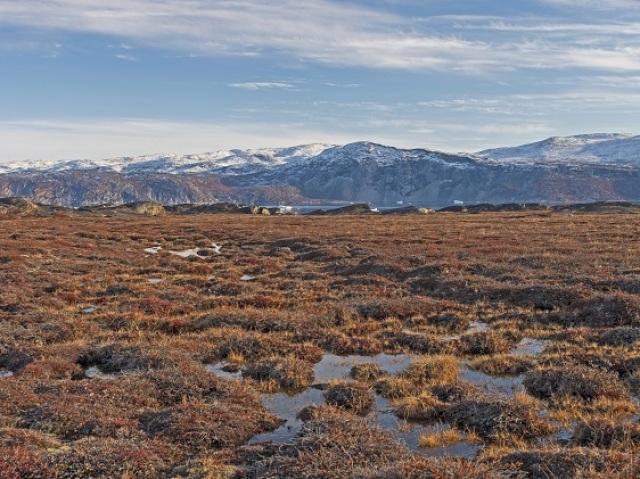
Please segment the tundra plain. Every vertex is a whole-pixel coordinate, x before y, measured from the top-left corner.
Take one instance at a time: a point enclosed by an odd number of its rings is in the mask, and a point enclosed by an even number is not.
[[[0,217],[0,478],[110,478],[278,478],[459,479],[634,478],[640,476],[640,215],[530,211],[474,214],[441,213],[418,216],[266,216],[216,214],[118,217],[53,215]]]

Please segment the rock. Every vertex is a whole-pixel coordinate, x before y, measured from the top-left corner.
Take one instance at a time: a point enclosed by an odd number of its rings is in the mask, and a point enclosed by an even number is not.
[[[115,207],[116,211],[128,214],[147,216],[160,216],[166,214],[164,207],[160,204],[155,202],[138,202]]]
[[[5,213],[20,214],[32,214],[40,211],[41,207],[30,200],[26,198],[22,197],[11,197],[7,198],[0,198],[0,205],[5,211]]]
[[[373,212],[368,204],[355,204],[338,208],[327,210],[322,209],[313,211],[307,214],[314,216],[325,215],[329,216],[350,215],[354,215],[373,214]]]
[[[387,215],[423,215],[433,213],[436,211],[432,209],[424,207],[412,206],[405,206],[407,207],[396,208],[388,210],[383,211],[382,214]]]

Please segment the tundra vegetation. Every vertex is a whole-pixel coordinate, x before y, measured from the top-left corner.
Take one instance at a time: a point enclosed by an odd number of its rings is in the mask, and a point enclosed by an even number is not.
[[[269,217],[220,214],[150,217],[71,216],[60,212],[47,217],[6,215],[0,217],[0,477],[5,479],[112,478],[280,478],[459,479],[640,478],[640,431],[638,399],[640,384],[640,215],[527,211],[471,214],[440,213],[422,216]],[[292,412],[293,435],[284,439],[259,440],[282,427],[283,415],[270,406],[278,398],[315,398]],[[319,381],[322,358],[344,357],[345,364],[332,364],[340,374]]]

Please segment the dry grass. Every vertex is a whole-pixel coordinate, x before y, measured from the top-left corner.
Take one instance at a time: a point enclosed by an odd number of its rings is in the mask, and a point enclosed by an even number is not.
[[[433,448],[451,446],[463,440],[465,436],[455,429],[450,429],[445,431],[431,433],[423,435],[419,438],[419,446],[425,448]]]
[[[605,398],[612,399],[622,399],[629,396],[623,385],[615,375],[583,366],[565,366],[567,367],[547,368],[537,369],[528,373],[525,379],[525,386],[531,395],[544,399],[569,397],[589,401]]]
[[[360,415],[364,415],[368,413],[374,405],[374,397],[371,389],[366,385],[353,382],[339,382],[331,384],[325,394],[327,404]]]
[[[475,359],[471,364],[472,369],[494,376],[516,376],[527,372],[535,367],[537,363],[534,357],[522,355],[518,356],[507,354],[496,354],[496,355]]]
[[[86,478],[259,477],[468,478],[518,477],[513,468],[534,477],[638,477],[627,449],[637,451],[636,431],[627,419],[638,412],[630,394],[638,395],[640,370],[639,336],[640,216],[634,215],[561,214],[519,212],[419,217],[279,217],[208,215],[149,217],[39,217],[2,215],[0,222],[0,478]],[[313,383],[311,369],[326,352],[364,355],[410,353],[421,355],[408,370],[394,377],[371,365],[359,365],[351,372],[359,394],[345,394],[354,384],[336,386],[330,401],[343,409],[322,407],[308,418],[302,438],[291,447],[245,446],[254,434],[277,427],[279,419],[265,412],[258,392],[298,390]],[[476,432],[485,442],[511,448],[496,458],[436,461],[413,457],[391,437],[349,411],[372,388],[391,399],[398,416],[415,421],[446,420],[463,432]],[[491,397],[481,387],[459,380],[460,361],[472,361],[472,367],[494,376],[526,374],[526,389],[543,402]],[[541,412],[548,407],[550,417],[569,425],[578,420],[574,443],[559,451],[530,448],[551,429]],[[509,354],[522,336],[548,339],[543,353],[534,358]],[[243,372],[245,378],[228,382],[204,370],[204,364],[220,360]],[[168,252],[194,248],[204,251],[203,258],[181,258]],[[95,367],[115,378],[84,379],[87,367]],[[488,323],[489,331],[467,331],[471,320]],[[221,255],[210,250],[213,241],[221,246]],[[161,246],[155,255],[143,250]]]

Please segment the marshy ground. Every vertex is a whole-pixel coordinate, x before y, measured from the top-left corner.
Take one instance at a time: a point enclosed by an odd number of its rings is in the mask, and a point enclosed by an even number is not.
[[[634,478],[640,476],[640,214],[574,214],[536,211],[519,213],[439,214],[405,217],[328,217],[213,215],[145,217],[0,216],[0,478],[457,478]]]

